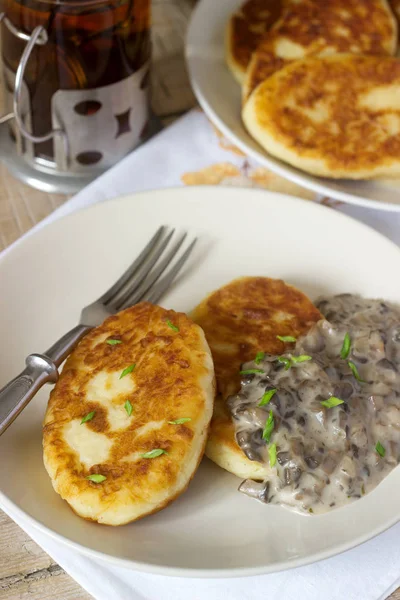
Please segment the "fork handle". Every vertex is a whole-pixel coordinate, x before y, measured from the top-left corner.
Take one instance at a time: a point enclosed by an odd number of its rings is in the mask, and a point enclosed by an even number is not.
[[[62,337],[44,354],[32,354],[27,357],[26,362],[26,368],[16,377],[0,390],[0,435],[5,431],[45,383],[55,383],[58,379],[58,368],[65,359],[72,351],[83,337],[91,330],[90,326],[78,325]]]
[[[51,360],[45,356],[40,354],[30,354],[26,360],[26,368],[15,378],[8,383],[0,392],[0,436],[14,420],[42,386],[47,382],[55,383],[58,378],[58,373],[57,368]]]

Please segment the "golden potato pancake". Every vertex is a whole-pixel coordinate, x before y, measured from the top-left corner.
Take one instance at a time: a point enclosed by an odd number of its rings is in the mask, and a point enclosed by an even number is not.
[[[276,73],[257,88],[244,106],[242,117],[247,130],[262,147],[272,155],[302,170],[315,175],[334,178],[367,179],[378,177],[400,177],[400,60],[392,57],[380,57],[348,55],[336,55],[328,57],[312,57],[292,63]]]
[[[270,33],[266,34],[259,43],[249,64],[243,86],[243,97],[245,101],[254,89],[263,81],[292,61],[302,59],[310,55],[344,53],[383,55],[395,54],[397,46],[397,23],[386,0],[302,0],[298,2],[289,4],[281,18]]]
[[[283,5],[286,0],[247,0],[230,18],[227,24],[225,45],[226,49],[226,61],[228,66],[236,80],[241,84],[243,83],[248,65],[252,54],[265,33],[269,31],[271,27],[279,18],[281,14]]]
[[[254,359],[259,351],[274,355],[285,351],[285,345],[277,336],[298,336],[308,331],[312,324],[322,318],[320,313],[303,293],[282,281],[263,277],[244,277],[233,281],[207,296],[190,316],[204,331],[213,356],[218,391],[205,454],[218,465],[240,477],[262,480],[268,469],[265,465],[248,459],[236,442],[233,422],[225,404],[227,397],[240,389],[240,365]]]
[[[203,454],[213,407],[215,391],[214,370],[210,351],[202,330],[185,315],[144,302],[109,318],[85,337],[67,360],[59,380],[51,394],[44,422],[43,433],[44,462],[55,489],[80,517],[104,524],[121,525],[162,509],[185,490],[194,474]]]

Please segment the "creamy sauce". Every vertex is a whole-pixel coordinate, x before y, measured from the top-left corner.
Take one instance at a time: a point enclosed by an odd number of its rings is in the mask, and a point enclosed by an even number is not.
[[[241,391],[227,400],[235,426],[237,442],[249,459],[270,463],[269,452],[272,444],[276,444],[276,463],[271,468],[271,474],[265,482],[244,481],[238,490],[267,503],[280,504],[301,512],[322,513],[351,502],[374,489],[400,461],[400,307],[378,300],[368,300],[349,294],[322,298],[316,304],[326,320],[319,321],[309,332],[287,347],[288,352],[282,355],[290,361],[290,368],[286,369],[278,356],[267,356],[257,364],[253,362],[244,364],[241,370],[260,369],[263,373],[243,374]],[[271,410],[274,418],[274,427],[268,444],[263,438],[263,431]],[[346,333],[351,337],[350,349],[347,358],[340,357]],[[275,388],[276,392],[266,406],[258,406],[264,393]],[[334,396],[344,402],[329,409],[320,403]],[[310,356],[311,360],[296,363],[291,359],[303,355]],[[384,457],[380,455],[376,448],[378,442],[383,447]],[[349,361],[356,367],[351,370]]]

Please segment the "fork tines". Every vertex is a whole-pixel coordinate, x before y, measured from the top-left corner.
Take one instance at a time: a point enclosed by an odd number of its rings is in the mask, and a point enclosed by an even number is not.
[[[187,232],[175,236],[177,230],[161,226],[137,258],[112,287],[98,300],[114,312],[119,311],[141,301],[146,300],[154,304],[158,302],[162,296],[170,286],[190,255],[197,240],[196,238],[188,244]]]

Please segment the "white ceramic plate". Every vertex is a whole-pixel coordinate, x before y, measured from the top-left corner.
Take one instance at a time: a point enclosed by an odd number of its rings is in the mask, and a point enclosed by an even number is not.
[[[21,370],[25,356],[34,351],[42,351],[76,323],[82,307],[101,294],[127,266],[160,224],[171,224],[199,236],[200,241],[190,265],[161,304],[182,311],[190,311],[207,293],[241,275],[262,275],[281,278],[301,288],[313,299],[321,293],[355,292],[400,301],[400,250],[388,240],[366,226],[332,210],[313,203],[265,191],[233,188],[201,187],[138,194],[101,204],[53,223],[22,241],[0,259],[0,338],[1,342],[0,387]],[[400,468],[393,471],[375,491],[351,505],[323,516],[301,516],[276,506],[266,506],[237,492],[239,479],[204,460],[187,492],[168,508],[138,522],[117,529],[86,522],[75,515],[53,490],[42,462],[41,425],[49,391],[47,387],[32,402],[0,439],[0,505],[57,539],[86,553],[124,566],[177,576],[234,576],[271,572],[312,562],[342,551],[370,538],[399,520]]]
[[[281,176],[318,193],[350,203],[371,208],[400,211],[400,180],[378,182],[364,181],[336,180],[311,176],[269,155],[248,134],[241,121],[241,88],[229,71],[224,59],[224,37],[226,24],[230,15],[242,4],[244,0],[200,0],[193,14],[187,35],[186,56],[191,82],[195,93],[204,111],[226,137],[230,139],[245,153]]]

